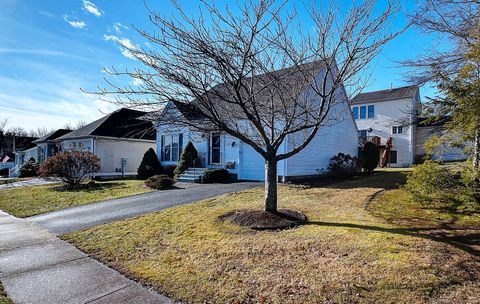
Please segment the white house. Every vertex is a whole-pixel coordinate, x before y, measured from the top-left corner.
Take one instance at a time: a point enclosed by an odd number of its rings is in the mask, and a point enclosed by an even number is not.
[[[123,108],[69,133],[60,137],[56,140],[61,150],[81,149],[90,151],[100,158],[101,170],[96,176],[111,177],[120,176],[123,174],[132,176],[137,174],[137,170],[140,164],[144,154],[149,148],[155,148],[155,130],[152,122],[141,118],[148,113]]]
[[[262,181],[265,177],[265,166],[264,159],[251,146],[228,134],[222,133],[203,133],[187,127],[178,127],[174,124],[168,124],[168,119],[161,118],[172,112],[183,112],[183,110],[176,107],[173,103],[169,103],[162,111],[159,121],[167,121],[167,123],[157,123],[157,154],[162,165],[177,164],[182,150],[187,142],[191,141],[199,152],[198,167],[204,168],[225,168],[239,180],[247,180]],[[279,161],[277,171],[279,181],[286,181],[292,179],[313,176],[326,172],[333,156],[340,152],[356,156],[358,151],[358,141],[357,130],[345,91],[341,88],[336,96],[334,108],[329,118],[330,123],[322,127],[306,148],[289,158]],[[289,134],[285,139],[279,153],[290,150],[298,134]],[[317,77],[322,69],[318,69],[315,73]],[[308,82],[304,87],[308,87]]]
[[[389,152],[388,159],[388,166],[395,167],[407,167],[415,162],[416,151],[417,147],[416,140],[416,132],[417,110],[419,109],[420,99],[419,90],[418,86],[407,86],[405,87],[395,88],[358,94],[350,101],[351,107],[359,132],[359,136],[362,138],[380,137],[380,147],[384,149],[388,139],[392,138],[392,146]]]

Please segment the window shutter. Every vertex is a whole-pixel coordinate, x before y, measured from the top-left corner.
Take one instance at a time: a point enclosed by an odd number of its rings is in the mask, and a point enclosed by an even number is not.
[[[180,133],[179,136],[179,158],[183,150],[183,133]]]

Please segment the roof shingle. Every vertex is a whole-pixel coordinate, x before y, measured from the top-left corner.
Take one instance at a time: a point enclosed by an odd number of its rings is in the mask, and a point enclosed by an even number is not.
[[[412,86],[407,86],[403,87],[384,90],[362,93],[358,94],[358,95],[351,99],[350,104],[359,104],[364,103],[379,102],[389,100],[397,99],[410,98],[414,97],[416,93],[419,88],[416,84]]]

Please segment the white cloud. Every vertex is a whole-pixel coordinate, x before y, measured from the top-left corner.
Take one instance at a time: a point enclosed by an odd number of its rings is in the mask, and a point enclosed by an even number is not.
[[[64,15],[63,18],[66,22],[70,24],[72,27],[80,29],[84,29],[86,27],[86,23],[85,22],[81,20],[77,20],[71,19],[68,15]]]
[[[130,39],[126,38],[118,38],[117,36],[113,35],[108,35],[104,34],[104,40],[107,41],[112,41],[118,44],[122,54],[126,57],[135,60],[137,59],[133,53],[129,50],[138,50],[140,49],[138,45],[134,44]]]
[[[104,13],[102,10],[98,9],[96,5],[92,2],[87,0],[83,0],[83,6],[86,11],[98,17],[102,16]]]
[[[120,22],[117,22],[113,24],[113,27],[115,31],[117,34],[121,34],[123,29],[127,30],[130,28],[126,26],[121,24]]]
[[[139,86],[143,84],[144,83],[143,80],[136,78],[135,78],[129,83],[133,86]]]

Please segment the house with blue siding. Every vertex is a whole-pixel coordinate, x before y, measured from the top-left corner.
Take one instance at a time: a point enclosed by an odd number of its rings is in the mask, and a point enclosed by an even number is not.
[[[191,126],[176,124],[170,117],[181,115],[191,120],[200,119],[196,114],[185,107],[169,102],[162,111],[156,125],[157,133],[157,154],[162,165],[177,165],[183,148],[190,140],[197,150],[199,155],[195,165],[194,173],[200,175],[207,169],[226,169],[239,180],[260,181],[265,180],[265,162],[262,156],[249,145],[234,137],[224,132],[205,132]],[[332,157],[338,153],[344,153],[353,156],[357,156],[358,150],[358,133],[354,118],[348,103],[348,98],[344,88],[340,87],[336,92],[335,99],[329,115],[311,142],[300,152],[286,159],[279,161],[277,169],[278,181],[283,182],[294,179],[310,177],[326,173]],[[280,154],[291,150],[298,140],[300,134],[293,133],[286,136],[278,152]],[[314,72],[319,78],[322,74],[322,66]],[[242,124],[240,113],[237,124]],[[252,77],[254,82],[257,77],[263,76],[262,75]],[[190,177],[193,181],[199,176]],[[237,111],[233,107],[230,111]],[[303,87],[307,90],[308,84]],[[305,92],[299,92],[300,96]],[[281,125],[282,121],[277,122]]]

